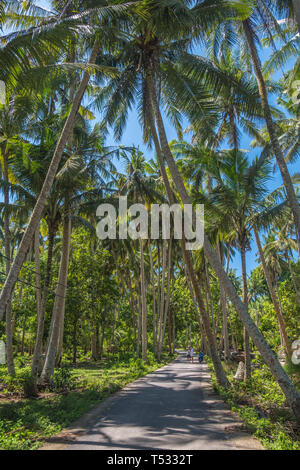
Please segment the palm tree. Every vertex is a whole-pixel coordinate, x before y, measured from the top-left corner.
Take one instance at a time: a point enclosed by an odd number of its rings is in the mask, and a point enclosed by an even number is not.
[[[156,182],[154,178],[146,175],[145,159],[142,153],[138,150],[134,149],[128,157],[124,151],[122,155],[126,163],[126,181],[122,188],[120,194],[125,193],[130,200],[144,205],[153,203],[157,199],[161,201],[162,197],[156,189]],[[144,243],[142,237],[139,237],[140,255],[140,271],[141,281],[140,285],[141,293],[141,306],[142,346],[142,357],[144,361],[146,360],[147,346],[147,312],[146,299],[144,253]]]
[[[264,79],[260,60],[257,48],[258,37],[254,29],[259,26],[268,31],[268,28],[274,28],[279,31],[278,23],[273,14],[276,9],[276,1],[272,6],[269,1],[266,5],[263,0],[259,0],[249,17],[241,22],[239,21],[233,23],[238,29],[238,33],[242,39],[246,41],[246,47],[241,48],[245,53],[245,48],[250,55],[258,86],[262,107],[271,145],[280,171],[287,194],[289,203],[291,208],[294,220],[299,248],[298,249],[300,255],[300,209],[289,172],[285,161],[283,152],[278,139],[270,105],[269,103],[267,87]],[[222,33],[219,28],[218,34]],[[241,25],[242,31],[240,30]]]
[[[6,305],[10,298],[16,282],[26,254],[39,222],[45,205],[55,178],[56,173],[64,151],[67,142],[74,126],[75,120],[90,78],[91,68],[96,62],[99,50],[98,36],[90,49],[90,54],[86,70],[83,74],[82,78],[74,97],[71,108],[66,120],[62,131],[57,141],[56,147],[42,188],[32,213],[31,217],[20,244],[14,261],[11,267],[0,295],[0,319],[2,318]],[[100,7],[97,4],[96,13],[96,21],[101,31],[106,19],[112,15],[124,12],[127,8],[127,4],[121,5],[111,5],[104,0]],[[84,18],[89,17],[89,11],[84,11]],[[93,18],[95,18],[95,9],[91,8]],[[99,24],[98,22],[99,16],[101,17]],[[59,17],[59,22],[61,25],[61,20]]]
[[[23,127],[28,120],[33,107],[33,101],[28,97],[9,96],[7,92],[6,100],[6,104],[0,106],[0,118],[1,126],[0,135],[1,139],[0,148],[0,155],[3,173],[3,180],[1,186],[4,196],[4,244],[6,260],[6,275],[8,275],[12,261],[11,256],[10,225],[10,183],[15,181],[12,167],[16,152],[22,147],[22,140],[18,136],[21,132]],[[15,375],[13,352],[13,343],[11,301],[7,303],[6,314],[6,350],[8,369],[8,373],[13,376]]]
[[[74,128],[73,141],[69,143],[69,151],[71,155],[67,157],[56,176],[54,187],[57,210],[60,210],[63,226],[62,249],[60,268],[49,336],[46,356],[41,377],[42,383],[47,383],[53,375],[56,357],[60,361],[62,349],[64,325],[65,305],[67,290],[68,271],[72,228],[72,222],[81,222],[88,226],[88,222],[71,214],[75,210],[80,216],[80,213],[87,214],[87,204],[92,202],[92,208],[101,201],[103,191],[109,187],[109,183],[104,180],[110,176],[110,172],[114,167],[107,157],[105,150],[101,145],[102,134],[100,128],[96,125],[94,129],[90,129],[88,125],[83,122],[83,129]],[[98,185],[96,189],[86,187],[91,184]]]
[[[252,214],[254,211],[263,206],[263,196],[266,191],[265,184],[270,172],[270,164],[263,158],[256,160],[250,165],[245,155],[238,151],[223,152],[218,171],[219,179],[216,188],[212,191],[211,198],[215,201],[219,211],[221,214],[232,221],[233,231],[236,237],[240,249],[242,265],[243,291],[243,302],[248,309],[248,292],[246,262],[246,250],[248,246],[251,230],[253,225]],[[245,330],[245,380],[249,380],[251,376],[251,367],[249,347],[249,340]],[[286,346],[288,349],[288,342]]]

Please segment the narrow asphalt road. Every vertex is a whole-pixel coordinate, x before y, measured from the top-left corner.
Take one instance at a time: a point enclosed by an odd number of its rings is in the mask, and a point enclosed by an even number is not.
[[[223,450],[262,449],[260,443],[242,430],[241,422],[237,418],[213,391],[207,366],[198,362],[188,363],[184,354],[180,353],[175,361],[147,376],[132,383],[105,403],[93,411],[88,421],[82,428],[80,433],[74,434],[72,443],[65,442],[63,446],[64,450],[121,450],[160,449],[179,450],[218,449]]]

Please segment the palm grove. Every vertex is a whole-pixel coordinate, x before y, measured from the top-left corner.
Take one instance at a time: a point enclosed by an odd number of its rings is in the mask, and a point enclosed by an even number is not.
[[[66,359],[74,362],[87,355],[96,360],[104,354],[134,354],[146,361],[150,353],[160,358],[164,350],[174,353],[176,345],[185,346],[191,342],[204,349],[212,361],[218,383],[226,389],[230,387],[222,359],[229,360],[233,351],[243,351],[246,383],[251,381],[253,352],[257,354],[272,373],[296,418],[300,421],[300,395],[292,379],[278,360],[280,350],[290,362],[293,341],[300,338],[300,288],[299,284],[300,218],[298,191],[299,176],[289,172],[289,164],[295,162],[299,151],[298,49],[299,13],[296,2],[289,0],[228,1],[224,0],[144,0],[133,2],[94,0],[51,1],[48,10],[36,6],[34,2],[0,1],[2,37],[0,78],[6,87],[6,97],[0,108],[1,194],[1,286],[0,306],[1,334],[5,338],[8,373],[14,377],[16,354],[30,355],[32,376],[39,388],[50,382],[56,366]],[[96,234],[96,210],[100,203],[108,202],[118,207],[119,196],[126,196],[131,204],[205,204],[205,232],[203,249],[193,252],[186,250],[186,240],[98,240]],[[137,148],[119,145],[131,108],[137,109],[137,122],[154,157],[150,159]],[[169,143],[165,126],[167,121],[177,131],[177,140]],[[259,266],[247,275],[248,256],[257,256]],[[279,172],[282,181],[270,191],[273,171]],[[235,275],[234,259],[241,259],[242,277]],[[260,55],[263,45],[272,51],[264,64]],[[106,146],[107,133],[114,131],[115,146]],[[245,135],[251,136],[251,146],[245,150],[242,142]],[[283,69],[280,80],[274,81],[274,73]]]

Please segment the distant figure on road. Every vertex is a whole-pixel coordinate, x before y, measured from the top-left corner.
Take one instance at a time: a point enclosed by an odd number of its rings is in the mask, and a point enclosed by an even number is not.
[[[190,354],[191,362],[193,362],[194,356],[194,350],[192,346],[190,349]]]
[[[187,354],[187,360],[190,361],[191,357],[191,352],[190,354],[191,349],[192,348],[188,347]]]
[[[204,357],[204,353],[201,351],[200,350],[198,357],[198,358],[200,365],[203,361]]]

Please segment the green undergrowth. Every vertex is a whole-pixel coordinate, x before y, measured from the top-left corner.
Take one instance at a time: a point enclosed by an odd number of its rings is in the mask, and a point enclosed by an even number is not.
[[[58,433],[111,394],[121,389],[127,384],[153,371],[169,362],[171,358],[166,356],[159,362],[155,361],[151,356],[145,364],[141,359],[121,361],[105,361],[79,364],[73,367],[65,366],[56,370],[50,387],[42,392],[35,398],[24,398],[26,387],[30,387],[30,370],[28,365],[23,364],[16,367],[16,377],[12,379],[8,377],[5,366],[0,366],[0,448],[4,450],[33,450],[39,448],[46,439]]]
[[[265,449],[272,450],[300,450],[300,434],[291,410],[287,405],[284,397],[278,385],[274,380],[268,368],[264,365],[257,366],[252,373],[252,379],[250,384],[234,381],[233,377],[237,368],[237,364],[230,362],[223,362],[224,369],[232,386],[227,390],[219,386],[216,381],[212,363],[209,358],[207,361],[211,374],[214,388],[220,395],[230,406],[233,411],[238,413],[246,428],[261,442]],[[287,366],[288,372],[293,379],[296,386],[300,388],[299,374],[300,372],[299,368],[292,366]]]

